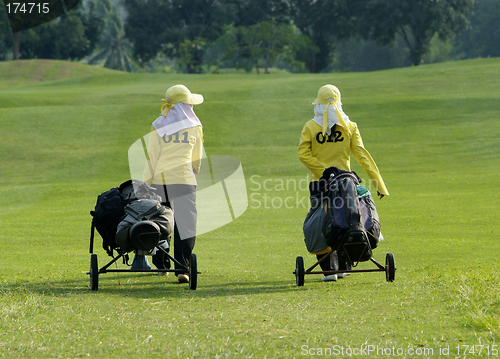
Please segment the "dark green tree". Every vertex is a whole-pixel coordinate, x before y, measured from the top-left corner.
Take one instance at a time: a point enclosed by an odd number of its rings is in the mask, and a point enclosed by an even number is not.
[[[500,56],[500,2],[497,0],[475,0],[473,9],[473,13],[470,19],[470,24],[467,30],[457,35],[453,42],[454,46],[453,52],[456,58],[462,59],[464,58],[487,57],[496,57]]]
[[[43,25],[21,32],[20,53],[22,58],[34,58],[55,59],[76,60],[80,59],[89,54],[90,50],[90,42],[85,36],[85,28],[80,18],[72,14],[68,14]]]
[[[216,42],[222,46],[221,57],[213,62],[218,64],[223,63],[227,63],[231,64],[230,67],[234,66],[238,69],[244,69],[247,73],[251,72],[254,66],[254,62],[252,58],[252,55],[249,44],[246,43],[247,35],[246,37],[247,27],[241,26],[236,27],[232,25],[229,25],[224,28],[224,33]]]
[[[10,28],[9,22],[5,8],[4,3],[0,0],[0,60],[5,60],[7,55],[8,50],[11,46],[12,42],[12,31]]]
[[[126,26],[126,34],[133,44],[134,50],[134,55],[140,62],[144,63],[152,59],[160,52],[170,57],[178,59],[182,57],[184,60],[190,58],[190,63],[186,70],[195,72],[200,71],[203,57],[199,52],[203,52],[204,48],[197,46],[192,47],[193,53],[190,57],[186,55],[186,41],[200,41],[213,42],[221,35],[224,25],[232,23],[236,15],[236,8],[233,0],[124,0],[124,4],[129,15]]]
[[[355,32],[353,17],[353,11],[350,0],[290,0],[290,15],[294,25],[299,29],[301,33],[309,38],[314,46],[320,51],[316,52],[300,52],[296,53],[297,59],[304,62],[310,72],[321,72],[333,62],[336,42],[342,39],[352,36]]]
[[[229,27],[219,41],[225,45],[225,49],[223,60],[236,60],[238,68],[244,68],[248,72],[255,67],[257,73],[260,73],[260,67],[264,68],[264,73],[269,73],[269,67],[280,60],[292,67],[300,66],[295,58],[295,52],[306,51],[314,52],[317,51],[308,38],[300,33],[290,24],[279,24],[275,21],[264,21],[251,26]]]
[[[374,40],[383,45],[393,44],[397,33],[403,38],[409,49],[410,59],[413,65],[419,65],[428,51],[431,40],[436,33],[443,40],[450,38],[456,33],[464,29],[467,25],[474,0],[352,0],[356,10],[358,29],[364,38]]]
[[[104,18],[105,16],[99,8],[102,0],[81,0],[81,5],[78,9],[78,16],[81,20],[84,26],[85,36],[89,42],[89,54],[92,53],[98,44],[102,33],[104,28],[105,20]]]
[[[132,43],[125,37],[124,22],[126,17],[122,10],[119,1],[103,0],[100,6],[100,11],[103,15],[104,23],[104,29],[100,37],[99,44],[99,52],[92,57],[89,62],[94,63],[104,62],[104,67],[119,70],[133,72],[133,64],[131,58],[133,52]]]
[[[178,52],[178,64],[188,73],[201,73],[202,71],[203,54],[204,54],[207,44],[204,38],[198,37],[193,40],[186,39],[179,45]]]
[[[278,23],[289,23],[290,19],[290,6],[289,1],[285,0],[231,0],[230,2],[235,11],[234,19],[232,24],[237,27],[242,26],[246,27],[267,21],[275,21]]]
[[[79,60],[90,54],[93,50],[97,42],[97,35],[101,31],[103,23],[95,11],[95,7],[92,3],[99,0],[87,0],[80,3],[77,8],[71,11],[66,15],[39,26],[15,33],[12,33],[6,17],[4,4],[0,4],[0,32],[4,34],[4,42],[8,48],[12,49],[14,59],[42,58],[53,59]]]

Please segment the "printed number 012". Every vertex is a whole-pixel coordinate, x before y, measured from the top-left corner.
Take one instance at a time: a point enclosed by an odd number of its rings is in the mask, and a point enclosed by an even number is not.
[[[334,132],[327,136],[325,136],[320,132],[317,134],[316,139],[319,144],[322,144],[326,142],[341,142],[345,139],[342,137],[342,133],[339,131],[334,131]]]

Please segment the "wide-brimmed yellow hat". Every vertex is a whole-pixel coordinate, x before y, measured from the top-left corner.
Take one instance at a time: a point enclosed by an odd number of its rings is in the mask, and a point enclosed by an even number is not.
[[[175,85],[166,90],[166,98],[162,100],[162,106],[161,111],[164,117],[166,116],[169,110],[174,107],[173,104],[178,103],[182,103],[192,105],[197,105],[203,103],[204,99],[202,95],[198,94],[193,94],[186,86],[182,85]]]
[[[192,105],[196,105],[201,104],[204,100],[203,96],[199,94],[193,94],[186,86],[182,85],[176,85],[169,88],[166,92],[166,98],[170,99],[172,103],[183,103]]]

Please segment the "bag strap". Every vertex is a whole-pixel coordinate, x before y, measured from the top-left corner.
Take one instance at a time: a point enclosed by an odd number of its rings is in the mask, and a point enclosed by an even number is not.
[[[337,175],[331,178],[330,182],[329,180],[329,185],[330,185],[334,182],[343,178],[349,177],[349,178],[353,179],[357,186],[360,183],[359,178],[355,173],[351,172],[346,172]]]
[[[133,208],[129,206],[128,206],[124,209],[126,214],[127,214],[133,217],[136,221],[142,220],[138,217],[145,218],[149,220],[154,217],[159,216],[157,215],[162,213],[161,207],[165,207],[160,203],[162,202],[158,202],[160,205],[160,207],[153,211],[154,207],[150,207],[152,208],[145,213],[152,212],[148,214],[143,214],[137,211]]]

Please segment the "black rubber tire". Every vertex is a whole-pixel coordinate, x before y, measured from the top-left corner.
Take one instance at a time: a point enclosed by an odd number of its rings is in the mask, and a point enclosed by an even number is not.
[[[90,268],[90,286],[91,290],[96,291],[98,290],[98,280],[99,270],[98,265],[97,254],[93,254],[91,255]]]
[[[395,269],[396,271],[394,256],[392,253],[387,253],[386,256],[386,263],[385,267],[386,277],[387,282],[393,282],[395,279]]]
[[[299,256],[296,259],[296,269],[295,267],[296,285],[299,286],[304,286],[304,279],[305,275],[304,262],[303,257]]]
[[[196,290],[197,286],[197,274],[198,276],[197,267],[197,259],[196,254],[192,253],[191,256],[189,272],[189,289],[194,290]]]

